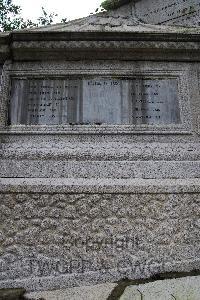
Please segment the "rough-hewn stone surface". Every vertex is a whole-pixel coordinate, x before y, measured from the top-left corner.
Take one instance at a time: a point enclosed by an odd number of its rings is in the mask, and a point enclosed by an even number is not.
[[[88,187],[88,192],[76,194],[48,192],[25,193],[17,192],[21,186],[11,185],[4,186],[2,181],[1,190],[5,190],[1,195],[1,260],[0,287],[23,286],[30,290],[59,288],[87,283],[96,283],[107,280],[111,281],[125,277],[134,278],[145,278],[157,273],[172,271],[188,271],[199,268],[199,244],[198,240],[199,226],[199,194],[191,187],[193,192],[175,193],[172,185],[167,193],[156,193],[156,189],[148,185],[152,192],[147,194],[145,189],[140,193],[119,193],[120,187],[117,193],[87,193],[93,190],[92,186]],[[12,193],[6,192],[6,189],[12,190]]]

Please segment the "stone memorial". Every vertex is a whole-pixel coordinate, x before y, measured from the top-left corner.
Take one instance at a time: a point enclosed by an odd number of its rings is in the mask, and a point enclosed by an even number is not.
[[[1,72],[0,103],[0,288],[24,288],[29,291],[41,291],[108,282],[115,282],[122,279],[146,279],[162,273],[177,272],[190,272],[200,269],[199,233],[200,169],[200,51],[199,45],[200,27],[185,27],[184,6],[195,7],[196,14],[187,13],[197,18],[198,1],[177,1],[171,17],[173,1],[159,1],[155,12],[156,1],[129,1],[115,9],[61,24],[0,34],[0,68]],[[168,26],[163,24],[173,23],[176,18],[183,26]]]

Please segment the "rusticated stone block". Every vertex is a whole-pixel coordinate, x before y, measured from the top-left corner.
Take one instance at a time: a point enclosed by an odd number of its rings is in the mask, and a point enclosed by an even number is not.
[[[30,290],[58,288],[58,284],[62,286],[69,286],[82,284],[88,282],[111,281],[124,278],[141,278],[148,277],[154,274],[172,271],[182,271],[197,268],[199,263],[199,249],[198,245],[199,223],[199,204],[200,198],[199,193],[150,193],[146,194],[122,193],[106,193],[102,194],[84,193],[73,194],[65,193],[14,193],[0,193],[1,230],[0,234],[1,240],[1,262],[0,283],[1,287],[22,285]]]

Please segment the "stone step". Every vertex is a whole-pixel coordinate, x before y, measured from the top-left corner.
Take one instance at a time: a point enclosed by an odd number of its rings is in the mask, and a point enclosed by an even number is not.
[[[69,160],[35,159],[37,160],[31,159],[5,159],[0,159],[0,177],[17,178],[21,177],[38,178],[102,178],[114,178],[112,179],[122,178],[126,179],[131,178],[158,179],[199,178],[200,178],[200,161],[123,161],[83,161],[75,160],[67,161]]]
[[[5,159],[53,159],[72,160],[77,159],[82,161],[90,159],[95,161],[100,160],[110,160],[115,161],[119,160],[136,161],[154,160],[157,161],[163,160],[170,161],[193,161],[200,160],[200,143],[128,143],[114,142],[110,143],[94,142],[68,142],[56,142],[54,141],[42,142],[38,139],[34,142],[26,142],[20,141],[11,143],[7,142],[1,144],[0,151],[0,158]]]

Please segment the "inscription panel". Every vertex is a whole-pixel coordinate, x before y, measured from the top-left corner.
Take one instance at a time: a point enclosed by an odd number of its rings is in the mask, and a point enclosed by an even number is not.
[[[11,101],[10,110],[10,124],[34,124],[32,125],[48,124],[54,125],[55,124],[66,124],[70,122],[75,122],[79,118],[78,114],[79,112],[77,108],[81,106],[78,102],[80,98],[80,80],[35,80],[37,79],[29,80],[21,80],[15,79],[12,83]]]
[[[83,123],[97,123],[120,124],[127,124],[131,123],[129,115],[129,101],[128,97],[126,97],[128,89],[126,89],[126,85],[125,81],[118,79],[101,79],[98,78],[90,80],[83,80]]]
[[[198,26],[200,22],[200,0],[169,0],[165,1],[161,0],[142,0],[135,3],[136,13],[139,18],[146,23],[156,24],[160,24],[164,23],[168,24],[187,25],[194,25]]]
[[[147,124],[151,125],[158,124],[175,124],[180,123],[180,117],[178,95],[178,82],[176,78],[156,78],[152,79],[148,78],[101,78],[70,79],[44,79],[13,79],[12,83],[9,116],[9,124],[14,125],[24,124],[27,125],[48,125],[71,124],[133,124],[138,125]]]
[[[171,124],[178,123],[180,120],[179,108],[177,96],[178,93],[177,88],[177,84],[176,80],[172,79],[164,80],[160,79],[154,80],[149,79],[145,80],[138,79],[130,82],[129,85],[129,89],[130,97],[132,105],[132,115],[134,124]]]

